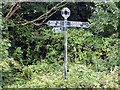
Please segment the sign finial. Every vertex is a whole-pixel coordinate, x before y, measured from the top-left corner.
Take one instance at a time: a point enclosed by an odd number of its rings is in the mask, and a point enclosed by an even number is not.
[[[71,12],[69,8],[65,7],[61,10],[61,14],[64,18],[65,19],[66,19],[70,16]]]

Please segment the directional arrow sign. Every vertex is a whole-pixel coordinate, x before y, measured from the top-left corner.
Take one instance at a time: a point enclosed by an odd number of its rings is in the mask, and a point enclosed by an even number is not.
[[[67,31],[63,28],[65,27],[55,27],[51,30],[56,33]]]
[[[55,20],[49,20],[46,24],[50,26],[62,26],[64,24],[63,21]],[[63,23],[63,24],[62,25],[62,23]]]
[[[78,27],[85,28],[89,28],[90,25],[89,22],[84,22],[72,21],[67,21],[67,27]]]
[[[67,21],[67,23],[66,27],[78,27],[85,28],[89,28],[90,25],[89,22],[85,22],[73,21]],[[60,20],[62,21],[58,20],[49,20],[46,24],[50,26],[61,26],[61,28],[64,24],[64,21]]]

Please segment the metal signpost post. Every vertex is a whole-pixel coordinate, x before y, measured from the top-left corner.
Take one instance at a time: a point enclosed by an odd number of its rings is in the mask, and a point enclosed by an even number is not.
[[[67,79],[67,27],[66,29],[67,23],[67,19],[70,15],[71,12],[70,11],[68,8],[63,8],[61,12],[61,14],[64,18],[64,49],[65,47],[64,56],[64,78]]]
[[[64,50],[65,48],[64,53],[64,79],[67,79],[67,27],[76,27],[85,28],[89,28],[89,22],[85,22],[73,21],[67,21],[67,19],[70,15],[71,13],[69,8],[66,7],[62,9],[61,12],[62,17],[63,15],[64,21],[62,20],[49,20],[46,24],[50,26],[57,26],[53,28],[52,31],[56,33],[60,32],[64,32]]]

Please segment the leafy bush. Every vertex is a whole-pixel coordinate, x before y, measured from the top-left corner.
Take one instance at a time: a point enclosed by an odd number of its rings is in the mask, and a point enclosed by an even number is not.
[[[0,50],[0,56],[2,56],[1,59],[4,60],[8,59],[8,50],[11,45],[9,40],[7,39],[0,39],[0,47],[1,45]]]
[[[0,72],[0,79],[1,85],[0,83],[2,89],[2,87],[6,81],[6,84],[8,80],[6,79],[11,78],[12,73],[11,73],[10,69],[13,68],[9,65],[12,60],[13,62],[13,58],[9,58],[8,49],[11,45],[8,39],[0,39],[0,47],[1,45],[0,50],[0,67],[1,65]]]
[[[11,37],[13,37],[15,42],[12,41],[12,45],[13,45],[10,51],[13,51],[13,57],[17,60],[21,62],[26,65],[34,63],[34,65],[37,61],[41,61],[43,59],[45,59],[52,63],[57,62],[61,63],[63,62],[64,52],[63,54],[64,49],[63,42],[64,44],[63,37],[64,38],[62,33],[54,33],[50,30],[52,29],[41,28],[34,32],[32,27],[27,26],[25,27],[17,27],[15,32],[16,34],[16,36],[12,35]],[[92,34],[92,32],[86,30],[80,29],[74,30],[76,29],[70,29],[68,32],[68,59],[71,63],[72,62],[80,61],[81,64],[92,65],[94,66],[95,65],[98,63],[101,65],[97,67],[103,67],[104,69],[104,70],[110,69],[110,68],[115,66],[118,65],[118,58],[117,60],[118,54],[118,49],[117,51],[118,42],[117,38],[112,36],[109,38],[99,37]],[[102,68],[98,68],[102,70],[103,70]],[[9,39],[13,40],[11,38]]]
[[[115,3],[113,2],[104,3],[106,2],[100,3],[102,2],[98,3],[95,4],[96,8],[90,19],[91,24],[91,28],[90,29],[93,33],[99,35],[99,36],[108,37],[117,32],[120,32],[118,31],[117,30],[117,29],[119,21],[119,10]]]
[[[37,88],[118,88],[118,82],[117,75],[115,78],[114,75],[112,73],[108,73],[104,71],[102,72],[96,72],[91,69],[86,67],[86,65],[74,64],[69,63],[68,66],[68,79],[66,80],[63,79],[63,66],[60,65],[56,63],[54,64],[49,64],[46,62],[42,62],[42,64],[32,65],[25,67],[22,69],[22,73],[19,73],[19,77],[17,74],[14,78],[15,82],[11,85],[6,85],[4,88]],[[116,69],[114,72],[115,72],[118,70]]]

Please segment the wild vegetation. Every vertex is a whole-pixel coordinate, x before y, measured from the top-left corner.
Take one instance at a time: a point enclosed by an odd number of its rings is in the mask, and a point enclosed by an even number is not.
[[[45,2],[26,2],[16,3],[10,2],[12,3],[1,3],[2,8],[2,12],[0,14],[1,33],[0,37],[0,55],[1,77],[1,88],[111,88],[118,89],[120,84],[119,81],[119,69],[120,57],[119,51],[120,41],[119,43],[120,37],[120,2],[112,2],[106,3],[102,2],[96,3],[92,3],[88,2],[84,3],[83,2],[79,3],[74,2],[72,3],[57,3],[53,2],[49,3]],[[70,20],[83,21],[81,22],[90,21],[90,28],[86,29],[78,28],[69,28],[68,31],[68,76],[67,80],[64,80],[63,73],[64,47],[63,44],[63,37],[64,39],[63,33],[52,33],[52,27],[46,26],[45,23],[49,20],[53,20],[63,19],[59,11],[65,6],[70,8],[71,12]],[[51,9],[56,5],[56,9]]]

